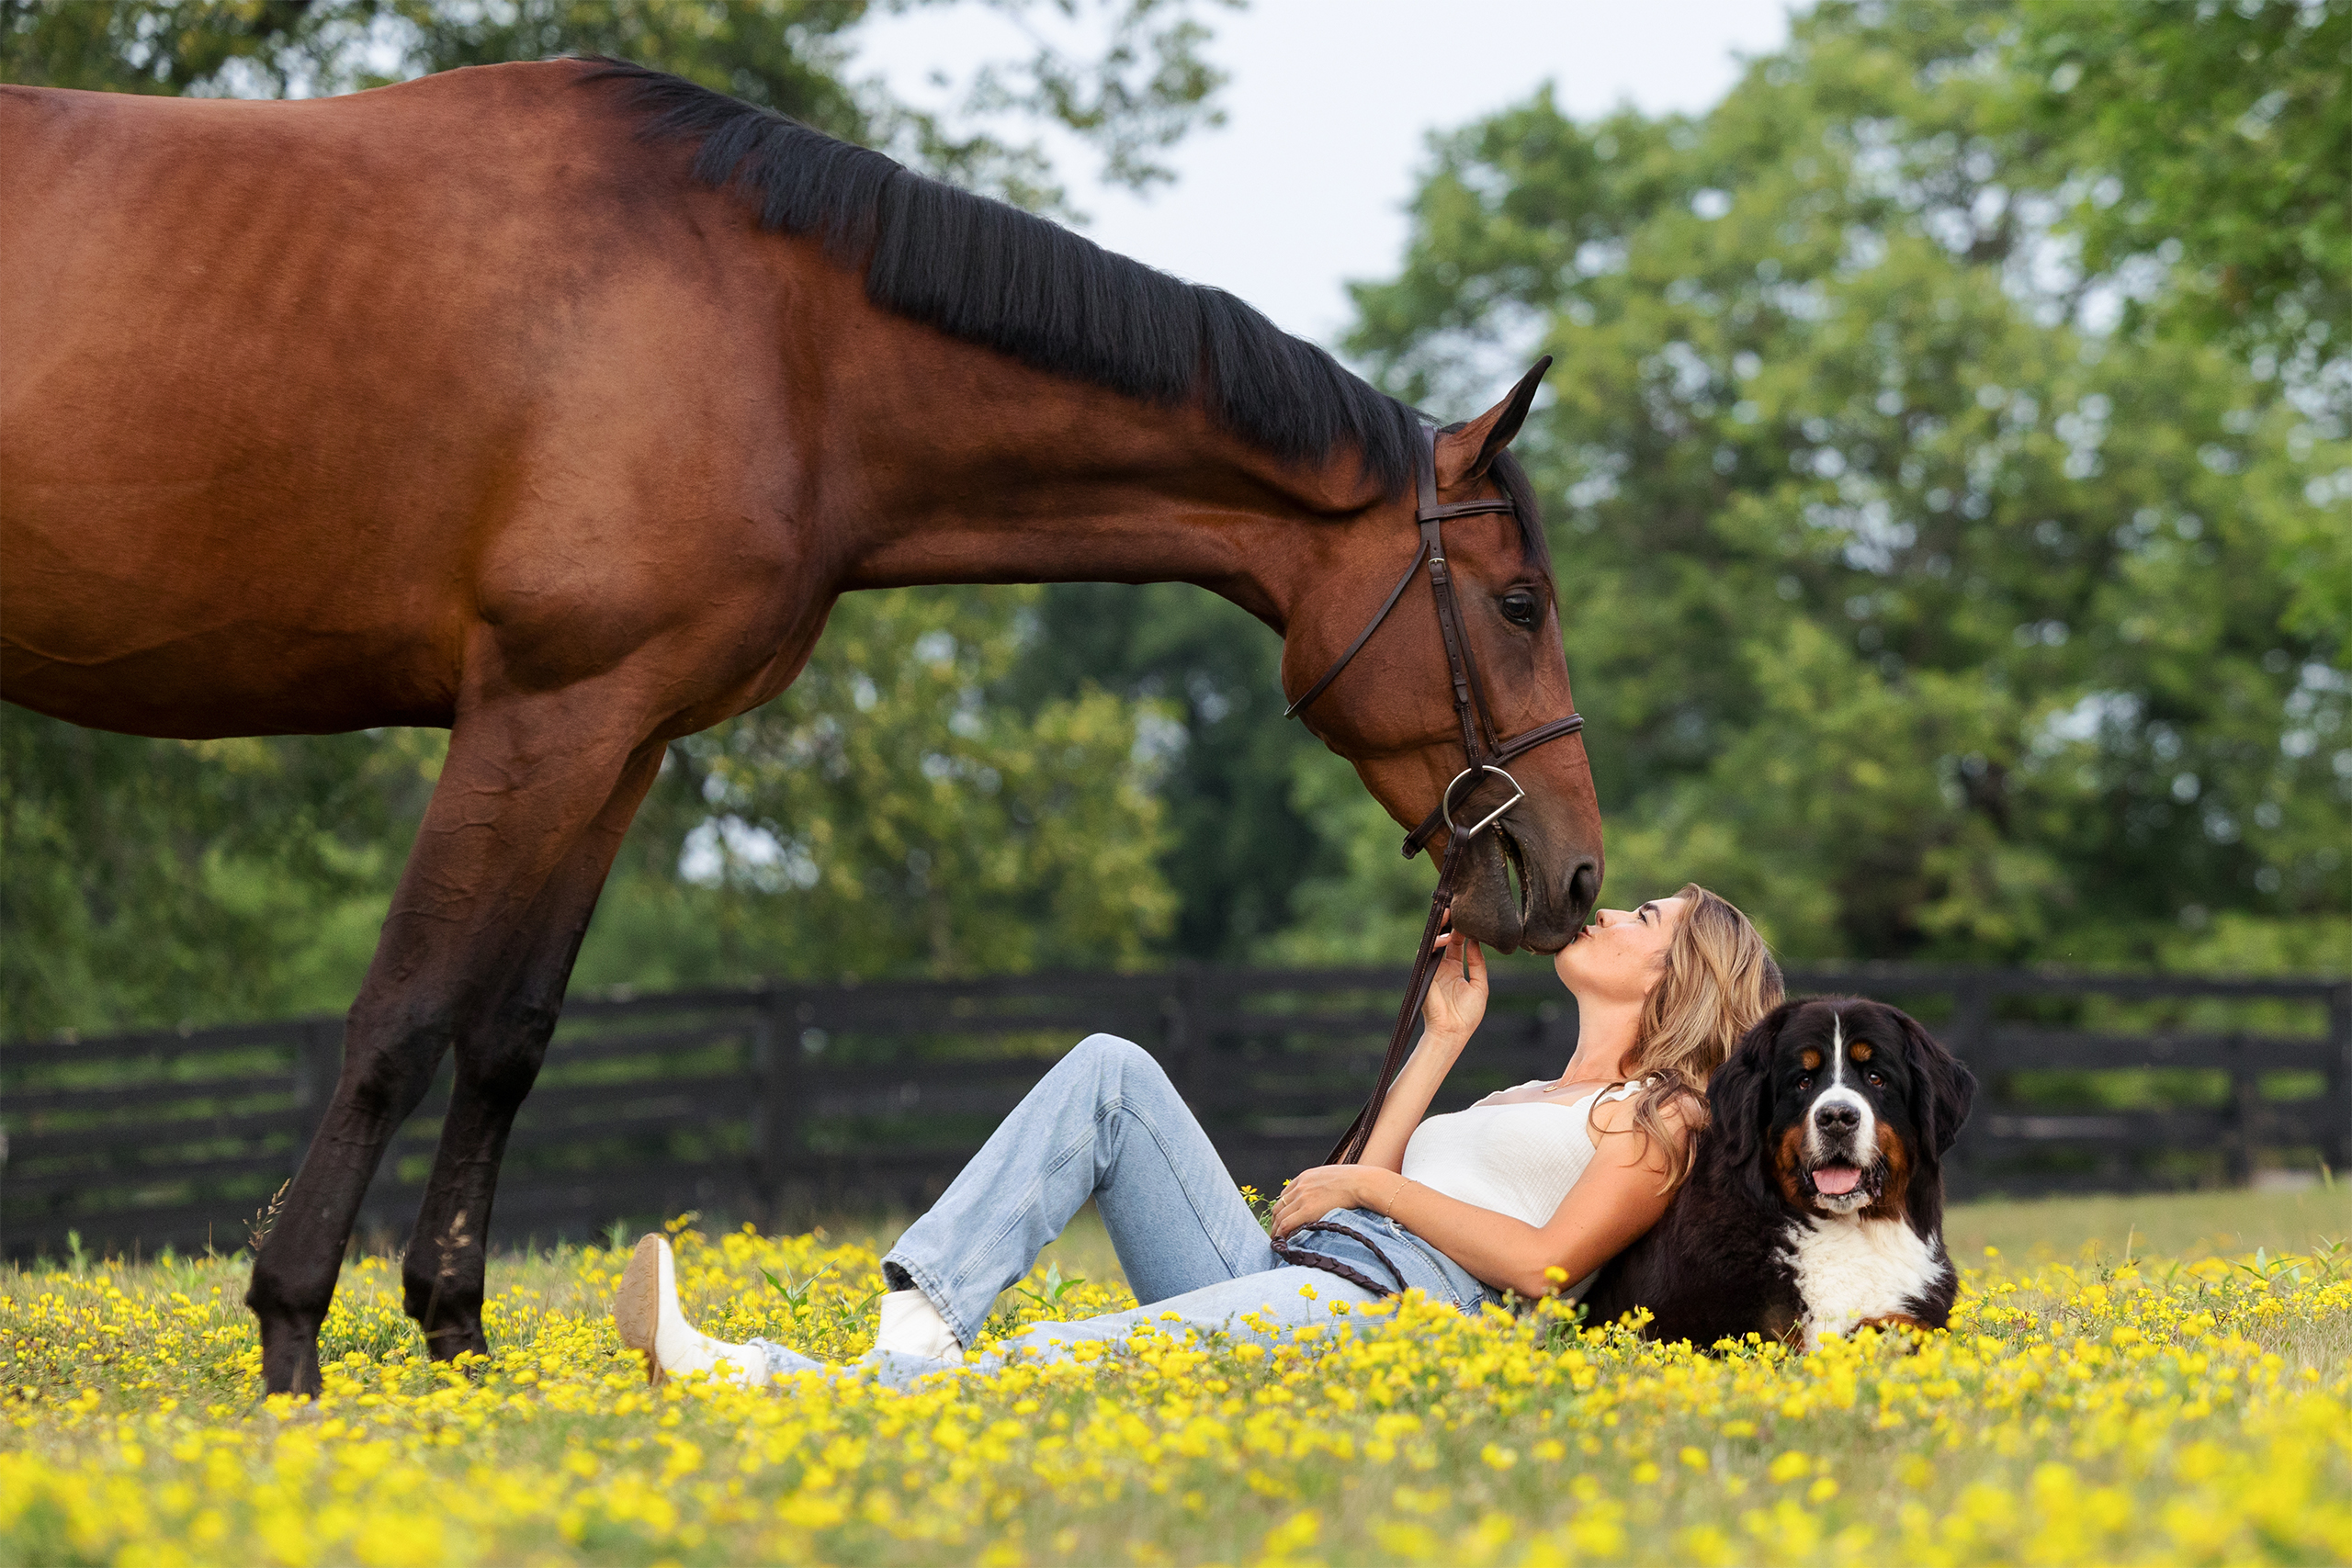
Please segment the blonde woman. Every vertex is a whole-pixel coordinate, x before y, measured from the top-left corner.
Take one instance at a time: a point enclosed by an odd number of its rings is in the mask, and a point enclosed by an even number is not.
[[[1654,1224],[1690,1166],[1690,1137],[1705,1122],[1704,1083],[1750,1026],[1782,999],[1780,973],[1760,936],[1731,904],[1694,885],[1631,910],[1608,910],[1555,960],[1559,977],[1578,1000],[1578,1045],[1559,1077],[1494,1093],[1460,1113],[1424,1114],[1481,1021],[1488,993],[1484,955],[1465,942],[1467,964],[1444,965],[1424,1008],[1425,1033],[1394,1085],[1359,1165],[1315,1167],[1293,1179],[1274,1207],[1271,1236],[1250,1212],[1208,1140],[1156,1062],[1137,1045],[1100,1033],[1082,1042],[1039,1082],[926,1215],[910,1226],[883,1261],[888,1284],[873,1363],[884,1378],[898,1382],[961,1362],[998,1293],[1018,1280],[1086,1201],[1096,1201],[1140,1308],[1077,1322],[1034,1324],[1002,1348],[1047,1357],[1077,1340],[1118,1341],[1146,1321],[1261,1337],[1328,1317],[1333,1301],[1363,1304],[1413,1288],[1467,1313],[1503,1295],[1580,1294],[1600,1266]],[[668,1245],[650,1235],[638,1244],[615,1306],[623,1343],[646,1354],[650,1377],[706,1371],[755,1382],[823,1365],[766,1340],[733,1345],[698,1334],[679,1313]]]

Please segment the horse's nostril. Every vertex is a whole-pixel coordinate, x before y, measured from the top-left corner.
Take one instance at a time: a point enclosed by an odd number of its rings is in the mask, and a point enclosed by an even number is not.
[[[1580,924],[1597,904],[1600,886],[1598,867],[1589,858],[1581,862],[1572,874],[1568,883],[1569,913]]]

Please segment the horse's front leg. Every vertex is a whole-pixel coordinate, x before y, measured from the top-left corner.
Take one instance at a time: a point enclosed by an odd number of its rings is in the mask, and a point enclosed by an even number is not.
[[[656,741],[631,757],[607,801],[550,875],[524,923],[530,945],[481,1015],[462,1021],[455,1044],[456,1070],[452,1097],[424,1198],[402,1266],[405,1312],[419,1324],[433,1359],[489,1349],[481,1322],[487,1249],[496,1181],[515,1114],[533,1085],[561,1008],[569,976],[607,873],[640,801],[660,770],[663,748]]]
[[[446,1048],[507,1031],[483,1028],[500,1001],[520,997],[515,978],[548,963],[550,944],[568,957],[572,936],[552,939],[533,922],[573,903],[582,923],[600,878],[580,875],[583,839],[597,838],[616,805],[631,810],[650,776],[641,720],[623,717],[613,695],[577,688],[480,704],[458,716],[445,765],[394,897],[365,983],[347,1021],[344,1065],[334,1095],[254,1267],[246,1301],[259,1321],[266,1392],[312,1393],[320,1389],[317,1344],[357,1211],[390,1136],[421,1100]],[[548,894],[551,884],[573,887],[571,900]]]

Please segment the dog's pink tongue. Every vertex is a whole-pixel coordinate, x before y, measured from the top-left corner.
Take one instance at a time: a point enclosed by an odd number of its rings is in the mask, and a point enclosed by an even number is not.
[[[1860,1171],[1855,1168],[1836,1166],[1818,1168],[1813,1172],[1813,1180],[1817,1190],[1826,1195],[1836,1196],[1847,1194],[1854,1190],[1860,1178]]]

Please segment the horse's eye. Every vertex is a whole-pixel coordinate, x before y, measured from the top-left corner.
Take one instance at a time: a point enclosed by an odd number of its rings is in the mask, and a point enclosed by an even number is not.
[[[1542,604],[1534,594],[1521,591],[1509,593],[1500,598],[1499,606],[1504,616],[1514,625],[1526,628],[1533,628],[1540,623],[1542,616]]]

